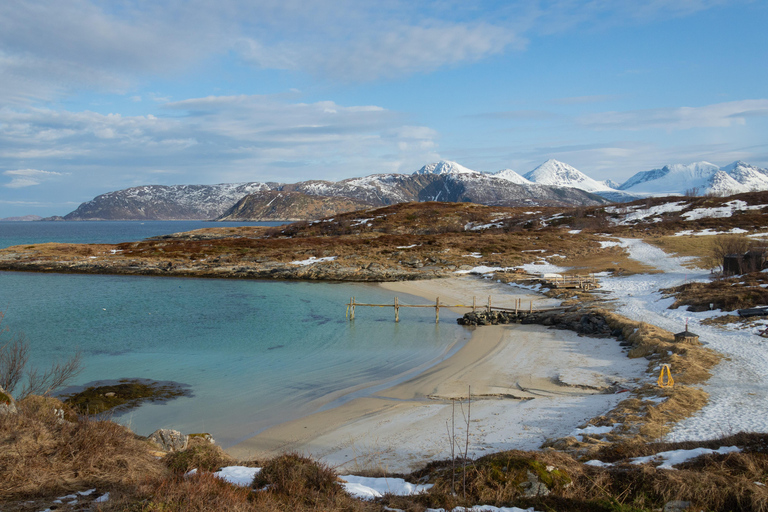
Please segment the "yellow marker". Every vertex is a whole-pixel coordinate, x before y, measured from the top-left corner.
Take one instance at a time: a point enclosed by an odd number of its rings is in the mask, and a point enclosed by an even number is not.
[[[674,381],[671,375],[671,372],[669,364],[662,364],[660,374],[657,382],[659,387],[671,387],[674,385]],[[665,380],[665,372],[666,374],[666,383]]]

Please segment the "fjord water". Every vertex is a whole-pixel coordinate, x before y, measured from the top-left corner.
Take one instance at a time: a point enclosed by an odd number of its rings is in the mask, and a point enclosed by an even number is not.
[[[187,432],[210,432],[224,448],[268,427],[304,415],[330,403],[392,381],[442,359],[468,336],[449,311],[441,311],[441,323],[436,326],[428,309],[401,310],[401,323],[394,323],[392,308],[358,308],[354,323],[345,319],[345,305],[351,297],[371,303],[392,303],[393,295],[374,285],[299,282],[0,272],[0,310],[5,312],[4,324],[12,332],[24,332],[32,345],[32,364],[43,366],[81,350],[85,368],[74,384],[125,378],[140,378],[188,384],[194,396],[178,398],[162,404],[147,404],[113,419],[129,426],[143,436],[159,428],[172,428]],[[424,303],[421,299],[400,296],[401,302]]]
[[[18,245],[27,245],[50,242],[71,243],[103,243],[107,244],[138,241],[149,237],[206,228],[252,225],[259,226],[272,226],[284,224],[280,222],[258,222],[248,223],[197,221],[77,221],[73,222],[51,221],[18,222],[8,221],[0,221],[0,248]]]

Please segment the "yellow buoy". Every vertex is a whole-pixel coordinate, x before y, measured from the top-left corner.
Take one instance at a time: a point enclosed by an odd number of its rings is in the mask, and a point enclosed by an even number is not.
[[[674,385],[674,381],[671,375],[671,372],[669,364],[662,364],[660,374],[657,382],[659,387],[671,387]]]

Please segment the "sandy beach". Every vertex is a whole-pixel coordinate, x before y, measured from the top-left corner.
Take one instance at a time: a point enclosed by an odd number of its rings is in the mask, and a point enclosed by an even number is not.
[[[407,472],[434,460],[449,458],[451,454],[451,432],[463,451],[466,434],[467,395],[471,387],[472,400],[469,427],[469,453],[473,456],[509,449],[536,449],[548,438],[568,435],[589,419],[612,408],[624,396],[604,393],[610,385],[617,382],[629,385],[643,377],[647,361],[629,360],[615,340],[581,337],[571,331],[553,330],[533,325],[477,326],[468,342],[451,356],[409,379],[377,392],[269,429],[228,449],[229,453],[238,458],[261,459],[286,451],[295,451],[313,456],[333,466],[352,471],[381,469],[393,472]],[[437,296],[444,304],[471,304],[473,295],[479,305],[486,304],[490,294],[494,305],[513,307],[519,297],[525,306],[544,307],[555,305],[555,301],[525,290],[475,277],[466,276],[448,279],[387,283],[380,285],[393,292],[417,295],[433,302]]]

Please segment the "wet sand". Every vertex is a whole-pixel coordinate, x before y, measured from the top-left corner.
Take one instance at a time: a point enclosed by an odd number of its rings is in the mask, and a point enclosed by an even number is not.
[[[241,459],[263,459],[289,450],[313,456],[343,470],[379,470],[406,472],[417,468],[432,460],[450,458],[452,436],[465,449],[468,405],[466,398],[471,388],[472,401],[469,425],[470,455],[476,456],[506,449],[536,449],[548,438],[567,435],[587,420],[613,407],[623,396],[603,393],[613,382],[630,383],[644,374],[645,362],[628,360],[615,340],[580,337],[571,331],[553,330],[531,325],[474,327],[471,339],[452,356],[405,381],[375,393],[267,430],[228,449],[229,454]],[[553,300],[523,290],[472,277],[390,283],[381,285],[392,292],[419,295],[432,302],[438,295],[442,304],[472,304],[473,294],[479,305],[486,304],[488,295],[492,295],[494,305],[512,307],[520,296],[525,308],[533,298],[535,307],[553,306]]]

